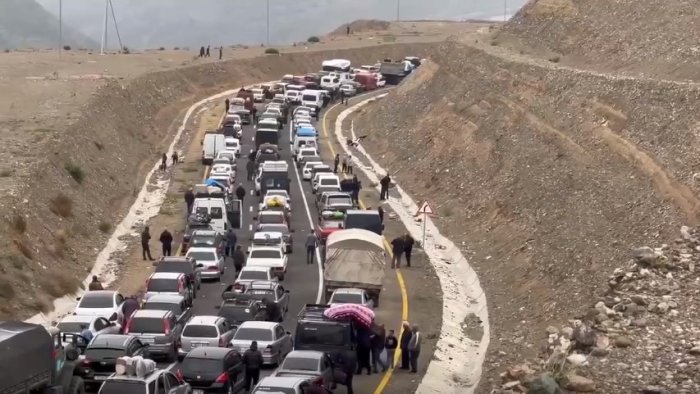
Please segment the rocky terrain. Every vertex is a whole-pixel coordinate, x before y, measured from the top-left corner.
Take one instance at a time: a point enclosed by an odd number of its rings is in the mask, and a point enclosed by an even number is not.
[[[551,383],[575,389],[565,378],[567,374],[584,385],[574,390],[606,393],[633,392],[655,385],[670,392],[695,392],[692,357],[686,353],[695,346],[690,295],[694,290],[695,273],[666,272],[664,268],[646,268],[628,264],[630,252],[644,245],[674,244],[678,247],[663,250],[668,259],[690,259],[688,246],[672,243],[682,225],[696,225],[699,203],[695,181],[699,155],[697,102],[700,98],[700,87],[692,83],[611,74],[574,64],[560,64],[526,47],[519,49],[501,41],[497,29],[479,36],[463,36],[433,49],[427,63],[379,104],[368,107],[354,125],[360,133],[369,135],[363,145],[416,200],[429,200],[439,211],[438,223],[445,235],[464,248],[477,272],[488,299],[492,336],[479,392],[506,391],[522,387],[516,380],[547,370],[553,376],[538,393],[556,393]],[[565,359],[576,347],[568,348],[560,337],[593,325],[608,353],[596,351],[602,358],[583,366],[594,343],[591,338],[572,362],[546,363],[552,343],[563,344]],[[639,283],[619,287],[619,295],[610,286],[610,275]],[[631,306],[632,295],[645,298],[646,305]],[[522,372],[522,360],[530,360],[529,370]],[[674,337],[677,325],[688,335]],[[521,369],[502,377],[513,365]]]

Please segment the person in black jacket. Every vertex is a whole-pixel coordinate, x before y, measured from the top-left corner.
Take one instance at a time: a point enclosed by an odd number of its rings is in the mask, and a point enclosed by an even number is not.
[[[171,254],[173,238],[172,234],[166,229],[160,234],[159,240],[162,244],[162,255],[165,256],[171,256]]]
[[[233,252],[233,261],[236,272],[237,273],[241,271],[246,259],[245,253],[243,251],[241,246],[237,244],[235,252]]]
[[[104,289],[101,283],[96,275],[93,275],[92,280],[89,284],[89,291],[100,290],[104,290]]]
[[[261,368],[264,363],[262,353],[258,350],[257,341],[252,341],[250,348],[245,351],[242,359],[245,370],[245,386],[246,392],[249,392],[251,388],[251,382],[253,387],[258,383]]]
[[[380,205],[377,209],[378,214],[380,219],[380,222],[383,223],[384,217],[384,211],[382,207]]]
[[[391,179],[387,173],[380,181],[381,188],[380,191],[380,200],[384,200],[388,199],[389,195],[389,186],[391,182]]]
[[[246,191],[243,185],[239,185],[235,190],[236,196],[241,202],[242,205],[243,201],[243,200],[246,194]]]
[[[255,162],[250,160],[246,163],[247,179],[248,181],[252,181],[254,180],[255,172]]]
[[[385,347],[387,351],[387,360],[389,368],[394,369],[394,357],[396,349],[398,346],[398,341],[394,334],[394,330],[389,330],[385,342]]]
[[[187,207],[187,211],[186,216],[189,216],[192,210],[193,205],[195,198],[194,191],[193,193],[193,188],[190,187],[185,193],[184,195],[184,199],[186,203]]]
[[[152,261],[154,260],[151,255],[150,249],[149,242],[151,238],[149,230],[149,226],[145,226],[145,227],[141,234],[141,242],[142,248],[143,260],[146,260],[148,256],[148,260]]]
[[[400,268],[401,256],[404,252],[404,246],[405,244],[403,235],[399,237],[397,237],[391,241],[392,251],[392,268]]]
[[[412,336],[410,325],[407,321],[403,321],[403,331],[401,335],[400,343],[401,353],[401,365],[400,369],[408,370],[410,366],[410,355],[408,347]]]
[[[411,259],[412,249],[414,245],[415,241],[411,236],[410,234],[406,234],[404,237],[404,252],[406,260],[406,265],[407,267],[411,267]]]

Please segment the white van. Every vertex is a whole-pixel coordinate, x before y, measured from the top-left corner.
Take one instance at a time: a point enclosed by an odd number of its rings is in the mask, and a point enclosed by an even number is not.
[[[226,206],[223,198],[200,197],[195,199],[193,205],[193,213],[207,213],[211,219],[210,223],[209,223],[212,229],[224,235],[228,229],[230,224],[228,221]]]
[[[318,149],[318,144],[317,137],[309,136],[295,136],[293,143],[293,154],[295,159],[299,153],[300,149],[305,148],[312,148],[317,151]]]
[[[319,90],[310,90],[308,89],[301,92],[301,105],[306,106],[311,108],[315,111],[319,111],[319,110],[323,105],[323,91]]]
[[[340,77],[338,76],[332,76],[328,75],[323,77],[322,76],[320,84],[322,88],[327,89],[337,89],[340,85]]]
[[[222,151],[226,149],[225,136],[222,134],[206,133],[202,145],[202,162],[205,166],[211,164],[216,157],[218,152]]]

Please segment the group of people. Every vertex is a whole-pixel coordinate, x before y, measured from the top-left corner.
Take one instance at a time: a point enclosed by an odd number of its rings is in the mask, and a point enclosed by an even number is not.
[[[407,233],[407,234],[395,238],[391,241],[392,251],[392,268],[400,268],[401,264],[401,259],[405,254],[406,264],[407,267],[411,267],[411,261],[412,251],[415,243],[415,239],[411,235]]]
[[[334,161],[334,173],[338,173],[338,168],[340,164],[340,170],[342,174],[348,174],[353,175],[353,160],[350,154],[344,153],[341,159],[341,154],[336,154]]]
[[[203,46],[200,47],[199,56],[200,58],[209,57],[210,57],[210,47],[209,45],[205,47]],[[223,56],[223,46],[219,46],[219,60],[221,60]]]
[[[167,164],[168,158],[166,153],[162,153],[161,159],[160,170],[162,171],[166,171],[167,169]],[[172,164],[173,166],[179,163],[179,155],[177,151],[173,151],[173,152],[171,156]]]
[[[152,261],[155,260],[152,256],[150,249],[150,242],[151,238],[150,231],[150,226],[146,225],[141,233],[141,240],[142,252],[143,260],[148,260]],[[160,233],[159,241],[162,246],[162,256],[172,256],[172,246],[174,239],[173,235],[166,228]]]

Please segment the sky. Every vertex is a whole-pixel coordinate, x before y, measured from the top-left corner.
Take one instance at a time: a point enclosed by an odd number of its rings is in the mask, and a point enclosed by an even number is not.
[[[505,13],[512,16],[527,0],[286,0],[111,0],[123,45],[131,48],[184,47],[195,48],[204,45],[260,44],[266,42],[267,30],[267,1],[270,6],[270,41],[272,45],[304,41],[311,35],[324,35],[344,23],[358,19],[374,19],[395,20],[398,6],[400,18],[406,20],[429,19],[447,19],[451,20],[480,19],[502,20]],[[100,42],[105,10],[106,0],[63,0],[63,22],[96,41]],[[108,43],[111,48],[119,48],[111,13],[109,17]],[[59,0],[36,0],[51,13],[58,15]]]

